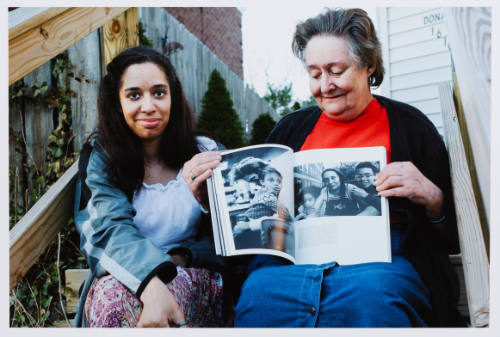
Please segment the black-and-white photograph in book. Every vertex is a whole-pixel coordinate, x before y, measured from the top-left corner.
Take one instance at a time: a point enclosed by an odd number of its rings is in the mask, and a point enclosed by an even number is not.
[[[294,216],[296,221],[314,217],[333,216],[381,216],[381,199],[377,194],[374,184],[374,179],[380,168],[380,163],[376,161],[364,161],[362,162],[341,162],[334,166],[326,166],[322,163],[316,163],[306,164],[294,167],[294,175],[295,205]]]
[[[292,224],[293,218],[290,210],[281,201],[281,192],[283,185],[283,176],[279,169],[273,165],[273,160],[287,151],[281,148],[253,148],[243,151],[225,154],[221,163],[225,194],[234,239],[235,249],[244,249],[267,248],[279,250],[289,254],[293,251],[293,233]]]

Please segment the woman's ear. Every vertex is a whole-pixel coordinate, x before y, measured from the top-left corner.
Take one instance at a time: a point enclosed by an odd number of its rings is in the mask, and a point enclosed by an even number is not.
[[[375,58],[373,58],[373,60],[367,65],[368,77],[372,75],[375,71],[376,69],[376,65],[377,63]]]

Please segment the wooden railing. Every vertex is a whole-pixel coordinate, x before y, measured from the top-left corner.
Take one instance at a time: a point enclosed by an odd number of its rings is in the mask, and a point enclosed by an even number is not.
[[[22,78],[54,57],[82,39],[101,26],[126,10],[126,8],[100,7],[87,8],[83,7],[76,8],[50,8],[45,11],[31,8],[19,8],[12,12],[12,21],[9,17],[9,85]]]
[[[65,226],[73,215],[74,189],[78,162],[75,162],[65,173],[41,198],[21,219],[10,231],[10,290],[14,287],[36,261],[44,250],[61,229]]]
[[[462,255],[462,259],[471,325],[475,327],[489,327],[490,297],[489,277],[490,213],[492,206],[490,202],[490,149],[492,145],[490,136],[491,116],[491,29],[492,15],[490,7],[448,7],[445,12],[448,29],[448,37],[454,69],[453,88],[448,84],[440,84],[439,90],[450,155],[450,161]]]
[[[9,13],[9,84],[12,84],[82,39],[103,25],[105,63],[110,60],[123,49],[138,44],[137,8],[100,7],[84,8],[19,8]],[[78,163],[74,163],[65,173],[41,198],[10,231],[10,290],[14,287],[38,258],[41,253],[73,215],[74,186]]]
[[[459,125],[459,120],[454,106],[453,91],[449,82],[439,83],[439,90],[443,114],[443,120],[448,142],[452,182],[453,186],[462,259],[462,264],[471,325],[475,327],[485,327],[489,325],[489,262],[482,228],[470,172],[467,162],[463,141]]]

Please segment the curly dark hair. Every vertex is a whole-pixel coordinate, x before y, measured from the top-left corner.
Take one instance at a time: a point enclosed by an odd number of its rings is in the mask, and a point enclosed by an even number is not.
[[[159,152],[159,159],[172,169],[180,169],[186,161],[199,152],[193,128],[194,117],[186,99],[181,84],[174,68],[167,57],[147,46],[137,46],[126,50],[117,55],[107,66],[107,73],[102,80],[99,87],[97,137],[109,158],[108,172],[113,182],[126,193],[128,197],[132,199],[133,191],[141,187],[145,173],[143,147],[140,138],[130,129],[125,120],[119,98],[119,90],[122,84],[122,76],[127,68],[134,64],[153,63],[163,70],[168,81],[171,98],[171,107],[169,121],[160,139]]]
[[[296,29],[292,41],[292,48],[294,55],[304,62],[304,52],[308,43],[314,36],[321,35],[331,35],[347,39],[349,43],[349,54],[357,63],[360,68],[373,65],[375,66],[375,71],[369,76],[369,84],[376,87],[382,83],[384,75],[384,69],[380,42],[377,37],[374,25],[365,11],[359,8],[349,9],[337,8],[339,9],[327,9],[322,13],[296,25]]]
[[[263,179],[262,171],[268,164],[267,162],[259,158],[250,156],[244,158],[240,161],[232,166],[230,171],[228,175],[230,183],[233,184],[236,180],[244,178],[247,175],[253,173],[258,174],[259,180]]]

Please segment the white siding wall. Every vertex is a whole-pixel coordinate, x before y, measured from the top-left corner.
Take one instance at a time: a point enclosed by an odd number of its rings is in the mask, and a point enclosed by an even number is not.
[[[413,8],[391,7],[377,9],[379,39],[380,38],[382,45],[386,73],[382,89],[382,95],[413,105],[426,114],[435,125],[440,133],[444,135],[442,116],[437,83],[452,80],[452,73],[450,52],[447,43],[447,28],[445,20],[445,11],[441,8]]]

